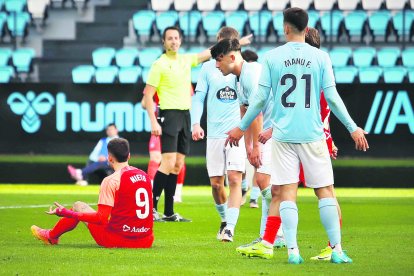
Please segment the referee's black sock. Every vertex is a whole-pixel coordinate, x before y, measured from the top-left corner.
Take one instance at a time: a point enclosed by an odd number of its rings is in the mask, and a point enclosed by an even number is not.
[[[165,204],[164,213],[166,216],[170,216],[174,214],[174,197],[176,188],[177,176],[179,175],[170,173],[168,176],[168,181],[166,182],[165,189]]]
[[[153,184],[153,208],[157,209],[158,202],[162,192],[165,187],[167,182],[168,182],[168,175],[165,174],[159,171],[157,171],[154,177]]]

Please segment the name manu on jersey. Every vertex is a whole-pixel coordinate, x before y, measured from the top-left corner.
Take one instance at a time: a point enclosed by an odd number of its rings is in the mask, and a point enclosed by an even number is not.
[[[130,179],[132,183],[134,183],[142,181],[146,182],[146,178],[145,176],[140,174],[138,174],[131,176]]]
[[[302,58],[292,58],[284,61],[285,67],[288,67],[293,65],[297,65],[306,66],[308,68],[310,68],[311,63],[312,62]]]

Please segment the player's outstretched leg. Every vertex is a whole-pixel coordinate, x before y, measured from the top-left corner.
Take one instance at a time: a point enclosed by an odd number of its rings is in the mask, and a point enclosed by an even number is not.
[[[56,245],[59,243],[59,239],[57,238],[52,238],[50,235],[50,230],[48,229],[43,229],[35,225],[32,225],[31,227],[31,231],[34,237],[35,237],[40,240],[45,244],[50,245]]]

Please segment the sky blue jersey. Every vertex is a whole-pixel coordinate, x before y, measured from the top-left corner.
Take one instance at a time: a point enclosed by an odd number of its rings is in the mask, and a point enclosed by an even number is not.
[[[254,107],[245,117],[240,125],[241,129],[245,129],[262,107],[269,96],[275,101],[272,114],[273,136],[277,141],[293,143],[307,143],[320,140],[325,138],[320,113],[320,99],[321,91],[324,90],[326,99],[333,112],[347,128],[351,132],[355,131],[357,127],[349,115],[335,88],[335,81],[331,62],[328,54],[305,43],[289,42],[266,53],[262,62],[263,67],[259,83],[259,90]]]
[[[190,111],[191,117],[191,124],[199,123],[203,112],[205,98],[207,97],[207,138],[227,138],[227,132],[240,124],[240,109],[238,101],[238,96],[236,92],[236,76],[232,74],[225,76],[216,68],[216,60],[211,60],[204,63],[200,72],[197,84],[195,89],[196,93],[192,98],[192,107]]]
[[[244,61],[242,67],[242,69],[240,74],[238,88],[239,100],[240,104],[248,106],[250,103],[256,96],[258,90],[259,80],[262,69],[261,63],[253,62],[249,62]],[[264,130],[272,127],[272,121],[271,114],[273,110],[273,100],[270,96],[269,99],[262,110],[263,114],[263,128]]]

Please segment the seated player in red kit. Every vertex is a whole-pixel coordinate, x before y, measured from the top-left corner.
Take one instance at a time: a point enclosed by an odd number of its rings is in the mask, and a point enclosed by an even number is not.
[[[72,209],[67,209],[55,201],[56,209],[51,207],[47,214],[62,217],[52,229],[42,229],[34,225],[30,228],[34,236],[46,244],[55,245],[59,243],[59,237],[65,233],[72,230],[77,226],[79,222],[84,222],[92,236],[98,245],[110,248],[114,247],[135,248],[150,248],[154,239],[153,233],[152,192],[150,179],[146,173],[134,167],[128,165],[128,161],[130,157],[129,144],[126,139],[118,138],[114,138],[108,144],[108,161],[115,171],[113,174],[107,177],[102,181],[99,194],[98,207],[97,212],[87,204],[79,201],[74,204]]]

